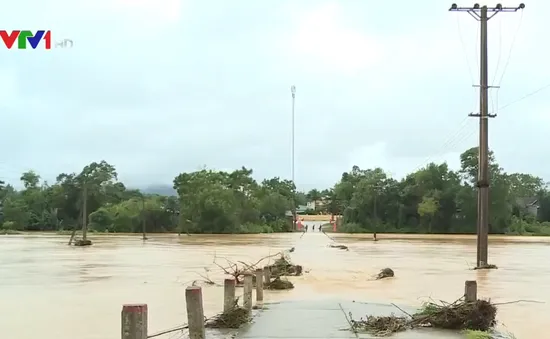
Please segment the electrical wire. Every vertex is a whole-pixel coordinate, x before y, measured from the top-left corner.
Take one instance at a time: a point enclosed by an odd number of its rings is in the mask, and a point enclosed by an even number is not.
[[[511,59],[512,52],[514,48],[517,37],[523,21],[523,12],[522,10],[519,22],[511,43],[506,61],[496,89],[496,105],[493,97],[491,94],[491,104],[493,107],[493,114],[495,114],[510,106],[536,94],[550,87],[550,84],[545,85],[509,103],[499,107],[499,92],[500,86],[505,75]],[[448,149],[470,137],[476,130],[473,130],[461,135],[461,133],[468,124],[464,124],[457,131],[442,144],[441,150],[435,157],[437,158]],[[495,83],[500,65],[502,53],[502,21],[499,21],[499,54],[495,71],[495,73],[491,87]],[[478,53],[479,41],[479,25],[478,27],[476,37],[476,54]],[[422,167],[428,162],[434,158],[429,156],[423,163],[414,170],[415,172]],[[464,50],[464,43],[461,34],[459,21],[457,21],[461,43]],[[468,64],[471,79],[473,84],[473,78],[471,70]],[[476,58],[478,69],[479,67],[479,60]]]
[[[523,17],[524,11],[521,11],[520,16],[520,18],[510,46],[507,59],[504,65],[503,71],[499,80],[496,90],[495,94],[496,98],[496,104],[497,110],[496,108],[495,114],[498,114],[498,112],[501,108],[499,106],[499,93],[502,82],[505,75],[510,62],[513,49],[515,45],[516,39],[520,30],[523,21]]]
[[[444,141],[440,149],[442,149],[437,154],[428,157],[419,165],[412,171],[415,172],[424,166],[432,160],[438,158],[447,151],[470,137],[476,130],[473,129],[465,133],[461,133],[470,123],[474,121],[473,119],[469,119],[467,117],[461,121],[461,125],[453,134]],[[498,111],[501,111],[515,104],[524,100],[545,90],[550,88],[550,83],[549,83],[529,93],[498,108]],[[463,122],[468,121],[465,123]]]
[[[498,19],[499,21],[499,49],[497,63],[496,65],[493,79],[491,83],[491,87],[494,87],[494,83],[495,83],[500,65],[502,54],[502,20]],[[497,106],[498,106],[498,102],[495,106],[495,96],[492,91],[489,91],[490,98],[491,104],[491,111],[495,111]],[[498,89],[497,87],[497,91],[496,95],[498,95]]]
[[[465,59],[466,65],[468,68],[469,73],[472,86],[474,83],[474,79],[467,52],[466,51],[465,43],[463,38],[460,23],[460,19],[459,21],[460,16],[456,16],[457,20],[457,30],[463,53]]]
[[[460,24],[460,16],[457,16],[457,31],[461,45],[464,57],[469,74],[472,87],[472,91],[473,95],[472,97],[473,101],[473,110],[475,110],[476,100],[476,90],[473,86],[475,83],[471,65],[470,64],[470,60],[469,60],[465,42],[464,41]]]
[[[511,43],[507,59],[504,65],[503,71],[499,80],[498,85],[500,86],[505,75],[505,74],[510,62],[513,49],[514,48],[517,37],[522,24],[523,18],[523,11],[521,11],[520,18],[520,19]]]
[[[472,121],[469,117],[465,117],[460,123],[460,127],[447,138],[442,144],[438,152],[434,155],[429,156],[417,166],[413,171],[414,172],[418,170],[433,160],[439,158],[443,154],[451,147],[458,141],[462,140],[464,135],[462,133],[464,130]]]
[[[463,132],[466,127],[473,121],[467,116],[459,123],[459,128],[452,133],[442,144],[438,152],[434,155],[429,156],[416,167],[414,171],[416,171],[431,161],[438,158],[447,151],[448,147],[454,147],[455,144],[465,139]],[[477,102],[476,98],[477,90],[473,86],[475,82],[466,47],[462,33],[462,30],[459,17],[457,15],[457,31],[464,57],[471,81],[473,94],[473,107],[472,111],[475,111]],[[477,25],[476,38],[476,45],[475,49],[477,53],[479,42],[479,25]],[[466,138],[474,132],[470,132],[466,133]],[[476,57],[476,64],[479,69],[479,62]]]
[[[498,57],[497,61],[494,75],[491,85],[495,85],[494,84],[496,80],[500,64],[502,55],[502,20],[499,20],[499,50]]]
[[[481,34],[480,29],[480,25],[475,25],[477,26],[476,33],[475,53],[476,57],[477,56],[481,53],[479,52],[480,42],[481,37],[480,34]],[[480,68],[480,58],[477,57],[475,58],[476,62],[477,69],[479,72]]]
[[[549,83],[525,95],[498,108],[498,111],[501,111],[507,108],[512,105],[522,101],[546,89],[550,88],[550,83]]]

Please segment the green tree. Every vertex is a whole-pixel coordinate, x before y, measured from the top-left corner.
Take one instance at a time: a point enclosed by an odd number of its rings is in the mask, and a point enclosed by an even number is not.
[[[310,201],[315,203],[315,205],[322,199],[322,195],[320,191],[316,189],[311,189],[306,195],[307,199]]]
[[[421,218],[427,218],[428,224],[428,233],[432,233],[432,223],[435,215],[438,211],[439,207],[439,201],[434,197],[426,197],[426,195],[418,205],[418,213]]]
[[[392,178],[381,168],[362,169],[356,166],[345,172],[333,187],[323,190],[313,189],[306,194],[298,192],[293,182],[277,177],[255,181],[252,169],[244,167],[231,171],[219,171],[207,169],[179,174],[172,184],[178,196],[146,194],[136,189],[127,188],[118,178],[115,167],[104,161],[91,163],[77,173],[60,173],[52,184],[43,181],[38,173],[33,171],[22,173],[20,178],[22,189],[18,190],[4,181],[0,181],[0,224],[5,230],[44,231],[74,229],[79,224],[84,224],[83,233],[85,238],[88,224],[91,231],[112,232],[142,232],[144,224],[147,232],[247,233],[292,231],[292,220],[287,213],[295,206],[305,204],[306,200],[320,202],[320,212],[343,216],[343,225],[340,230],[349,232],[472,233],[476,232],[478,152],[477,148],[470,148],[460,155],[460,168],[453,172],[446,163],[431,163],[399,180]],[[497,233],[550,235],[550,193],[542,178],[526,173],[508,173],[499,165],[492,151],[490,157],[490,233]]]

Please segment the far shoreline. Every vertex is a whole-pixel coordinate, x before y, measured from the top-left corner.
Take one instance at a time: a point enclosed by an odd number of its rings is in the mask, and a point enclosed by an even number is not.
[[[449,233],[445,234],[397,233],[377,233],[377,242],[388,240],[432,241],[440,240],[445,242],[460,241],[476,241],[476,234],[453,234]],[[519,235],[489,234],[489,240],[500,242],[525,243],[533,243],[537,242],[550,243],[550,236],[534,235]],[[296,233],[303,233],[300,231],[295,232],[265,233],[240,233],[228,234],[224,233],[220,234],[192,233],[188,235],[187,233],[181,233],[179,237],[185,238],[190,237],[216,238],[233,237],[276,237]],[[60,237],[69,236],[73,231],[25,231],[23,232],[15,231],[8,233],[0,233],[0,236],[20,237],[23,236],[56,236]],[[329,235],[337,240],[347,240],[372,241],[373,237],[373,233],[351,233],[327,232]],[[143,233],[120,233],[98,232],[89,232],[89,239],[96,237],[104,238],[107,237],[124,237],[141,238]],[[157,238],[167,238],[178,237],[178,232],[163,232],[161,233],[147,233],[150,239]],[[313,234],[319,234],[319,232],[310,232]]]

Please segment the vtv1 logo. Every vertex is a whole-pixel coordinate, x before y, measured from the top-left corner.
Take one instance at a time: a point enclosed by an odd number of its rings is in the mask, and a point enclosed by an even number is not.
[[[29,30],[21,30],[23,31],[16,30],[9,32],[5,30],[0,30],[0,37],[7,49],[12,49],[12,48],[17,40],[17,49],[27,49],[27,42],[32,49],[36,49],[42,40],[44,41],[44,48],[48,50],[52,48],[51,34],[51,30],[38,30],[34,34]],[[69,39],[65,39],[55,43],[55,48],[73,48],[73,41]]]

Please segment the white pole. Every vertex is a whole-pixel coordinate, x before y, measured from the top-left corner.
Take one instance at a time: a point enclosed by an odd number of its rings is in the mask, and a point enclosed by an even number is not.
[[[296,88],[293,84],[291,87],[292,101],[292,105],[291,128],[291,180],[295,186],[295,100]],[[296,229],[297,218],[295,200],[293,202],[293,228]]]

